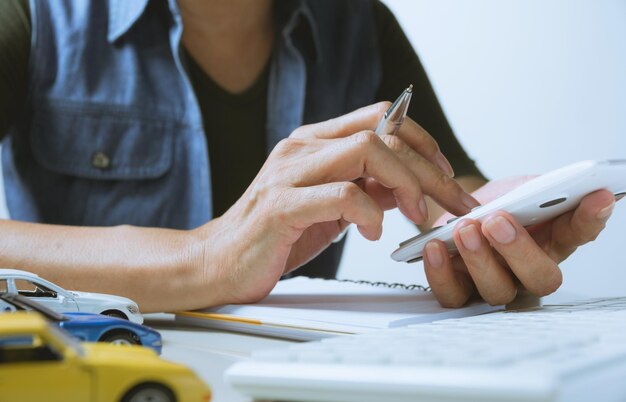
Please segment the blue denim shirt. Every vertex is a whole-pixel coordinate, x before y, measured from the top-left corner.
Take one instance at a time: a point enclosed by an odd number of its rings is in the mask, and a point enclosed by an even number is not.
[[[181,56],[182,21],[176,0],[166,1],[167,14],[153,12],[155,4],[147,0],[66,1],[58,0],[31,0],[32,39],[29,104],[19,122],[2,144],[3,168],[8,207],[12,219],[48,223],[107,226],[125,224],[186,229],[200,226],[212,218],[210,170],[202,117]],[[270,69],[267,118],[268,151],[300,125],[328,119],[372,102],[381,79],[371,4],[369,0],[294,1],[280,2],[276,17],[278,31]]]

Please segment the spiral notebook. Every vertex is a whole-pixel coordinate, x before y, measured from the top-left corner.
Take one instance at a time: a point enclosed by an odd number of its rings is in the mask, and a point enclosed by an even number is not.
[[[502,309],[502,306],[490,306],[481,302],[475,302],[458,309],[449,309],[441,307],[432,294],[426,289],[417,285],[390,284],[379,282],[313,279],[305,277],[297,277],[280,281],[268,296],[257,304],[229,305],[204,310],[180,312],[176,314],[176,322],[209,328],[301,340],[313,340],[331,336],[362,333],[381,329],[405,326],[445,319],[477,315]]]

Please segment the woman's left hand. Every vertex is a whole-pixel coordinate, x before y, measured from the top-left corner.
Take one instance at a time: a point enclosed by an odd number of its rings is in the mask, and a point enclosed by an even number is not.
[[[575,251],[578,247],[595,239],[603,229],[613,210],[615,199],[610,191],[600,190],[586,196],[577,208],[550,221],[527,229],[522,226],[509,214],[502,211],[495,213],[482,223],[472,219],[462,219],[455,226],[454,239],[460,255],[450,257],[443,243],[435,240],[428,243],[425,249],[424,265],[427,279],[436,298],[444,307],[460,307],[477,294],[491,305],[505,304],[514,300],[519,284],[537,296],[545,296],[555,291],[562,284],[562,274],[558,264]],[[489,183],[472,194],[480,203],[486,203],[520,185],[532,177],[524,177]],[[445,214],[433,226],[442,225],[453,216]]]

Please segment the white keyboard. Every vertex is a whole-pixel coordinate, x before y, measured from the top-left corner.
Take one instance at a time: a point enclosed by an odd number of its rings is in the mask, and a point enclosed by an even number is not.
[[[243,393],[254,398],[287,401],[352,401],[356,402],[405,401],[626,401],[626,298],[610,298],[539,307],[525,310],[499,312],[468,318],[447,320],[395,329],[382,330],[361,335],[335,337],[307,343],[294,344],[282,349],[259,351],[250,360],[235,364],[226,373],[226,380]]]

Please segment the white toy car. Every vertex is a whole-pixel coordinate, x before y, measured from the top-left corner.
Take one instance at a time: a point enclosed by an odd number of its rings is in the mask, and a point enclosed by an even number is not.
[[[139,324],[143,323],[143,318],[136,303],[127,298],[105,294],[70,291],[64,289],[30,272],[12,269],[0,269],[0,293],[19,294],[33,299],[51,309],[60,312],[84,312],[101,314],[126,319]]]

